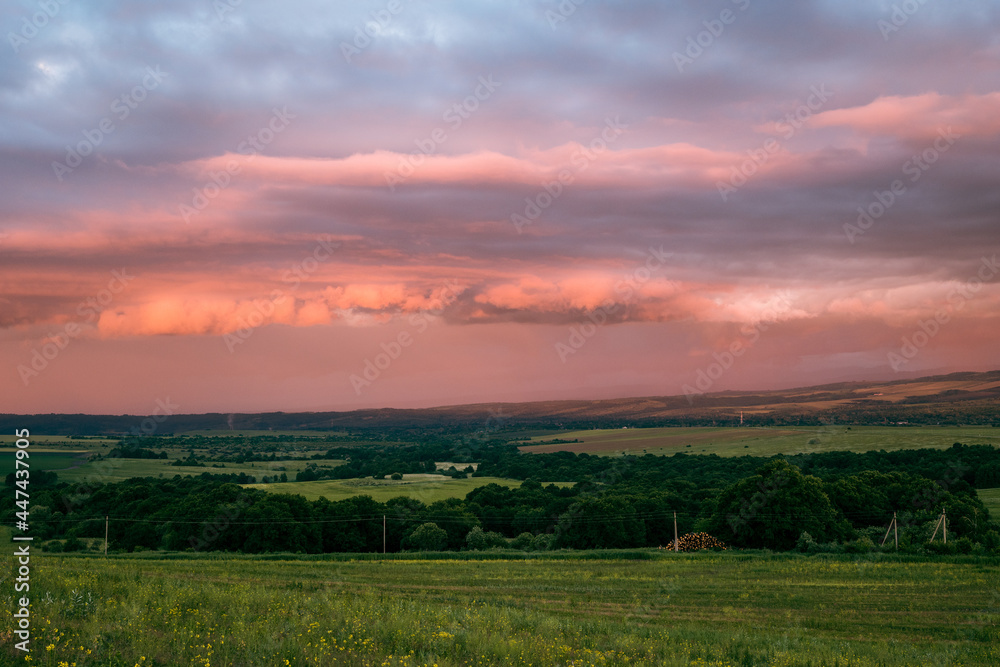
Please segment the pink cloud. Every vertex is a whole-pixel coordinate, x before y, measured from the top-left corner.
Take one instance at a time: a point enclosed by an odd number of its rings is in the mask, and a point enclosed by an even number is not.
[[[239,182],[265,182],[273,186],[308,185],[328,185],[382,187],[421,183],[471,185],[540,185],[562,177],[571,179],[573,184],[609,187],[645,187],[662,185],[666,182],[706,185],[727,176],[731,167],[747,157],[738,151],[719,151],[684,143],[629,149],[595,148],[572,142],[545,150],[530,150],[517,157],[490,151],[453,155],[417,155],[379,151],[336,159],[257,156],[241,164]],[[203,178],[225,170],[228,165],[245,160],[244,156],[227,154],[182,165],[181,169]],[[786,153],[774,157],[764,170],[775,168],[796,158]]]
[[[940,130],[950,127],[957,135],[987,137],[1000,133],[1000,92],[981,95],[946,96],[932,91],[921,95],[907,96],[882,96],[866,105],[820,112],[806,122],[813,127],[848,126],[858,132],[870,135],[883,135],[909,139],[933,139]]]

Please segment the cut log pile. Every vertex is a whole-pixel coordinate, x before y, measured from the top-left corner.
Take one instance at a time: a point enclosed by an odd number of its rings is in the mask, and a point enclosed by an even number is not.
[[[701,532],[684,534],[678,537],[678,551],[695,551],[705,549],[714,549],[727,550],[726,545],[721,541],[707,533]],[[660,546],[659,549],[668,550],[673,550],[674,546],[672,541],[666,546]]]

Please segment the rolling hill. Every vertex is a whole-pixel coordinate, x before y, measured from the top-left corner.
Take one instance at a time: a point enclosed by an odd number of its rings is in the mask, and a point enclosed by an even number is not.
[[[172,415],[160,427],[161,434],[209,430],[233,431],[344,430],[360,432],[393,429],[439,429],[556,428],[581,427],[737,425],[742,415],[745,424],[776,426],[834,422],[848,424],[1000,424],[1000,371],[966,372],[886,382],[847,382],[773,391],[729,391],[688,396],[635,397],[614,399],[475,404],[416,409],[371,409],[337,412],[229,414],[216,413]],[[22,415],[4,414],[0,416],[0,432],[13,433],[14,428],[29,428],[34,432],[56,435],[128,433],[143,416],[64,414]]]

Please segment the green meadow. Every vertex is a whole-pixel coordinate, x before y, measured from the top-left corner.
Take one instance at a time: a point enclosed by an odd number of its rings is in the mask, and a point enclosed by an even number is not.
[[[30,664],[47,666],[300,665],[395,666],[399,665],[636,666],[820,666],[988,665],[1000,663],[1000,574],[996,559],[905,560],[888,557],[816,557],[739,553],[676,554],[646,551],[620,554],[596,552],[505,561],[500,553],[489,560],[412,558],[320,559],[173,556],[117,557],[38,555],[33,560],[31,607],[34,631]],[[19,658],[5,637],[0,656],[6,665]]]
[[[324,496],[330,501],[340,500],[358,495],[367,495],[379,502],[384,502],[396,497],[403,496],[419,500],[427,504],[440,500],[452,498],[465,498],[469,492],[479,487],[492,483],[511,488],[520,486],[522,481],[490,477],[481,477],[458,479],[431,474],[407,474],[400,480],[366,478],[362,479],[334,480],[243,485],[252,488],[258,488],[269,492],[299,494],[312,501]],[[572,483],[558,483],[557,486],[572,486]]]
[[[740,456],[748,454],[756,456],[844,451],[862,452],[883,449],[887,451],[903,449],[946,448],[957,442],[965,444],[987,444],[1000,448],[1000,429],[983,426],[855,426],[826,425],[818,427],[780,428],[685,427],[610,429],[553,432],[531,437],[531,443],[545,443],[554,440],[581,440],[575,443],[533,444],[521,447],[526,452],[572,451],[603,455],[650,453],[660,455],[671,455],[679,452],[715,454],[721,456]]]
[[[990,512],[991,517],[1000,517],[1000,488],[995,488],[991,489],[978,489],[977,493],[979,497]]]

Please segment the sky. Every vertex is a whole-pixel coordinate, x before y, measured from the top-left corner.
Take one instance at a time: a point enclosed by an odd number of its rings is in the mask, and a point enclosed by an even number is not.
[[[323,410],[685,394],[694,406],[706,391],[773,388],[1000,368],[1000,186],[1000,2],[806,0],[622,1],[570,0],[318,2],[19,0],[0,7],[0,412],[130,414]]]

